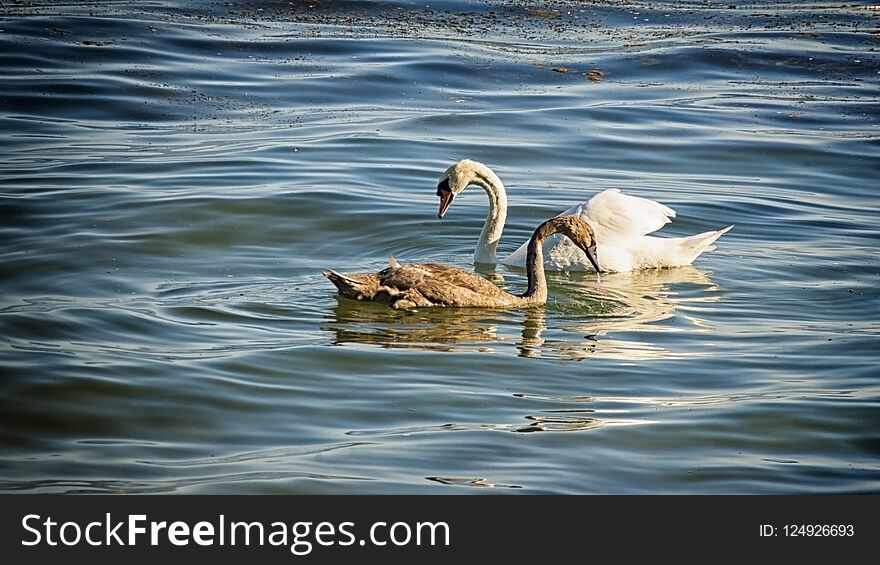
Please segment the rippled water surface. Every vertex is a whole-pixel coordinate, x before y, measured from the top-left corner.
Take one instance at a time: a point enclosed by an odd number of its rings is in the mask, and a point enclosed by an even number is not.
[[[13,492],[477,493],[777,493],[880,492],[880,254],[878,248],[880,157],[880,9],[865,2],[477,2],[311,2],[7,3],[0,5],[0,256],[0,491]],[[661,201],[679,214],[662,232],[674,236],[737,225],[691,267],[629,274],[550,273],[550,303],[527,311],[427,309],[406,313],[338,298],[321,270],[378,270],[387,259],[440,261],[472,269],[473,249],[488,207],[482,190],[468,189],[442,222],[437,220],[436,178],[448,165],[466,156],[490,164],[509,187],[510,211],[501,252],[513,251],[542,220],[608,186]],[[515,291],[525,287],[522,269],[477,269]]]

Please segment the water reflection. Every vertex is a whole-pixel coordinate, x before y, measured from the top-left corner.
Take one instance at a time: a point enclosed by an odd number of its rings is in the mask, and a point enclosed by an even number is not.
[[[522,433],[553,431],[586,431],[604,426],[607,422],[595,417],[585,416],[581,414],[574,413],[572,414],[551,414],[529,415],[525,418],[530,421],[527,425],[519,427],[514,431]]]
[[[692,266],[603,275],[600,281],[588,274],[576,273],[558,275],[572,280],[557,289],[558,307],[561,313],[550,325],[538,317],[524,320],[521,355],[569,360],[600,358],[633,361],[676,358],[699,355],[694,352],[673,352],[650,341],[650,334],[657,333],[708,331],[707,323],[698,317],[698,304],[716,301],[719,297],[719,287],[711,281],[709,273]],[[669,321],[676,316],[682,320]]]
[[[340,297],[333,309],[330,321],[321,325],[321,329],[335,334],[333,345],[364,344],[390,348],[407,348],[452,351],[479,349],[491,349],[490,344],[504,341],[504,337],[498,335],[498,312],[476,309],[463,309],[429,308],[406,312],[390,309],[385,305],[354,301]]]
[[[521,485],[496,483],[482,477],[476,477],[472,478],[464,477],[434,476],[430,476],[425,479],[449,486],[458,486],[484,488],[505,488],[516,489],[523,488]]]
[[[707,331],[706,323],[697,316],[697,304],[717,300],[719,288],[711,281],[708,273],[692,266],[678,268],[606,275],[599,281],[592,275],[584,273],[554,274],[551,284],[555,282],[554,297],[548,305],[519,311],[506,311],[479,309],[424,309],[408,312],[394,311],[381,304],[365,303],[339,298],[321,329],[333,333],[333,345],[365,344],[388,348],[406,348],[445,351],[484,351],[503,352],[512,346],[517,356],[572,360],[607,358],[635,361],[650,359],[680,357],[686,353],[669,351],[650,342],[649,335],[655,332],[680,332]],[[656,324],[680,316],[682,322]],[[493,278],[503,280],[497,272]]]

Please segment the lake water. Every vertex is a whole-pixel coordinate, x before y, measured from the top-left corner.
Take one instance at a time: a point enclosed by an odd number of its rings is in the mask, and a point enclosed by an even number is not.
[[[6,3],[0,9],[0,258],[0,492],[348,493],[880,493],[880,57],[880,9],[867,2],[487,2],[310,2]],[[513,251],[541,221],[609,186],[669,204],[679,216],[661,232],[674,236],[737,225],[689,268],[603,276],[580,272],[552,272],[548,305],[527,311],[448,309],[406,312],[340,299],[321,271],[379,270],[389,257],[450,263],[469,269],[488,203],[482,190],[470,188],[438,222],[436,180],[447,166],[466,156],[491,165],[507,185],[511,209],[500,251]],[[478,270],[517,292],[524,288],[525,272],[502,267]]]

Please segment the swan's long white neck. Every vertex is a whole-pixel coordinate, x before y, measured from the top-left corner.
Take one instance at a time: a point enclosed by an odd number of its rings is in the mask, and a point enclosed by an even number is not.
[[[489,211],[480,235],[474,255],[474,262],[479,263],[496,263],[496,249],[501,237],[506,220],[507,210],[507,198],[505,189],[499,177],[490,168],[480,165],[475,171],[474,177],[471,182],[481,187],[486,191],[489,201]]]

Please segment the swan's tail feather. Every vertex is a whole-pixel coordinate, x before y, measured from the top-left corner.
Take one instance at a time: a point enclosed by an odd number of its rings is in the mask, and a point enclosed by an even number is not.
[[[376,295],[379,289],[379,279],[375,274],[363,273],[344,275],[329,269],[321,273],[326,277],[334,284],[342,296],[357,300],[365,300],[373,299]]]
[[[716,250],[715,241],[735,226],[732,225],[720,230],[710,231],[698,234],[683,239],[682,246],[688,258],[687,265],[704,252]]]

